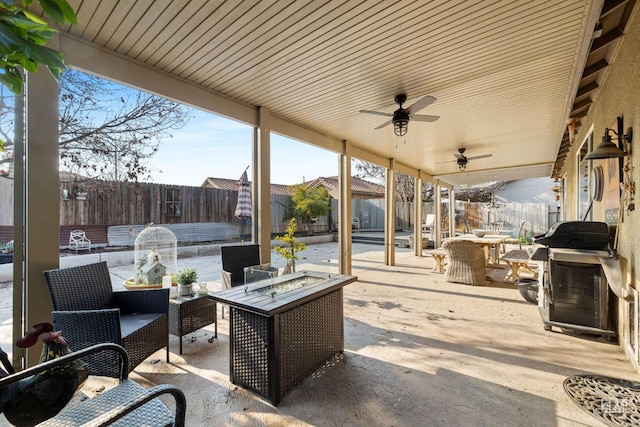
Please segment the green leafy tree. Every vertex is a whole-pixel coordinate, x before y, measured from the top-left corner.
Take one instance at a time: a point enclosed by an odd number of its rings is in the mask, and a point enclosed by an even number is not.
[[[45,65],[57,80],[65,67],[62,53],[56,51],[46,46],[47,41],[52,38],[56,31],[45,20],[25,9],[33,2],[29,0],[22,0],[22,7],[14,0],[1,0],[0,5],[0,81],[16,94],[21,94],[23,83],[23,78],[20,67],[29,72],[36,72],[40,64]],[[51,20],[60,25],[77,23],[75,13],[66,0],[37,0],[44,12]]]
[[[290,212],[293,217],[299,218],[302,223],[307,226],[308,229],[313,217],[323,216],[328,214],[330,210],[329,196],[327,190],[323,187],[314,188],[302,184],[292,186],[291,205]]]
[[[276,246],[275,251],[281,256],[287,260],[287,265],[285,268],[285,272],[295,272],[295,262],[298,258],[298,253],[307,249],[306,245],[295,237],[295,233],[297,230],[297,222],[295,218],[290,218],[285,234],[282,236],[277,236],[275,240],[282,242],[283,246]]]
[[[40,64],[45,65],[57,80],[65,67],[62,53],[54,50],[46,46],[47,41],[53,37],[56,31],[44,20],[25,8],[32,4],[32,0],[23,0],[20,6],[15,0],[0,0],[0,82],[17,95],[21,94],[24,81],[21,69],[31,72],[36,72]],[[38,0],[46,16],[58,25],[76,24],[77,20],[73,10],[66,0]],[[3,143],[0,139],[0,151],[3,151]]]

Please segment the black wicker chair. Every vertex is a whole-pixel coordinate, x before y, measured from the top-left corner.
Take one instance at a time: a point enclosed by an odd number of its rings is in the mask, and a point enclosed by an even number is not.
[[[222,272],[221,272],[223,287],[228,288],[240,285],[244,283],[244,268],[260,264],[260,246],[255,244],[249,245],[222,246],[221,250]]]
[[[117,359],[119,384],[95,397],[83,400],[74,405],[68,405],[57,414],[52,413],[51,418],[38,425],[43,426],[106,426],[118,421],[118,425],[137,426],[172,426],[181,427],[185,425],[186,399],[182,391],[173,385],[160,384],[148,390],[129,378],[128,358],[125,349],[116,344],[108,343],[89,347],[40,364],[0,379],[0,389],[18,381],[46,371],[66,366],[81,358],[84,362],[95,355],[103,354],[105,358]],[[171,395],[176,403],[174,413],[158,396]]]
[[[169,363],[168,332],[168,319],[169,289],[128,290],[114,292],[106,262],[101,262],[81,266],[61,269],[49,270],[44,273],[53,304],[52,318],[55,330],[62,330],[70,348],[75,351],[100,343],[115,343],[123,346],[129,355],[129,372],[159,349],[166,348],[166,359]],[[97,354],[85,358],[91,375],[117,377],[119,370],[117,361],[102,354]]]

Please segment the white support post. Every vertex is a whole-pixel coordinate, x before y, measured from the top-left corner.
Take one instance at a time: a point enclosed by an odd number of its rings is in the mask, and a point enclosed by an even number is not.
[[[348,141],[344,141],[343,150],[339,158],[339,200],[338,225],[339,259],[339,273],[350,275],[352,270],[352,233],[351,220],[352,216],[351,165],[351,146]]]
[[[414,179],[414,232],[413,230],[414,238],[414,255],[418,256],[422,256],[422,219],[423,213],[422,200],[423,182],[421,178],[421,172],[419,172],[418,177]]]
[[[385,245],[385,265],[395,265],[395,184],[395,160],[391,159],[388,167],[386,170],[386,178],[385,201],[386,206],[385,213],[385,237],[384,241]]]
[[[252,184],[252,212],[253,241],[259,244],[261,248],[261,263],[271,263],[271,211],[270,176],[270,113],[265,107],[259,107],[259,125],[254,132],[254,138]]]

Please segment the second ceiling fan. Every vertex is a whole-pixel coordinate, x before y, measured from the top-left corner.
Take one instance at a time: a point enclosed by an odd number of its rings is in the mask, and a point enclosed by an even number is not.
[[[388,113],[370,110],[359,110],[360,113],[372,114],[393,117],[388,121],[375,128],[376,129],[380,129],[389,125],[390,124],[394,124],[394,133],[398,136],[404,136],[408,129],[408,124],[410,120],[425,122],[433,122],[439,119],[440,116],[415,114],[419,111],[436,101],[436,98],[430,95],[423,97],[407,108],[403,108],[403,104],[407,98],[406,94],[397,94],[394,99],[399,106],[397,110],[392,113]]]
[[[487,154],[467,157],[464,154],[466,150],[465,148],[459,148],[457,153],[453,153],[456,158],[456,162],[460,171],[466,170],[467,165],[470,160],[473,160],[485,158],[492,157],[492,154]]]

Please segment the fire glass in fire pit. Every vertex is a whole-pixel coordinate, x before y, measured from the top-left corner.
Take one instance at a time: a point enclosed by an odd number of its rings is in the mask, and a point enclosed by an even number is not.
[[[304,287],[319,282],[327,277],[314,276],[307,272],[303,272],[303,276],[290,279],[276,283],[271,277],[271,284],[269,285],[253,289],[246,291],[258,293],[262,295],[271,295],[272,297]]]

